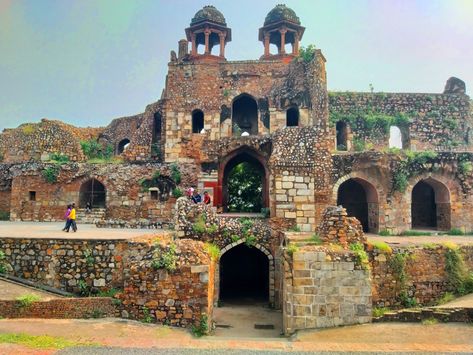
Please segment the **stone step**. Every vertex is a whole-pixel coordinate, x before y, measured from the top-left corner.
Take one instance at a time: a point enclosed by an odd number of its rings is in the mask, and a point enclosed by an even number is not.
[[[94,224],[105,219],[106,209],[100,208],[101,209],[97,208],[87,213],[84,209],[78,209],[77,212],[77,220],[81,222],[79,223],[90,224]]]

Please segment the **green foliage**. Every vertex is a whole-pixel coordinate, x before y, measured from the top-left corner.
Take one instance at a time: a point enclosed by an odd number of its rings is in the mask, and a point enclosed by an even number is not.
[[[174,243],[170,243],[169,245],[165,247],[158,245],[157,246],[152,258],[151,266],[155,269],[165,269],[172,272],[172,271],[176,270],[178,257],[177,252],[177,248]]]
[[[409,296],[406,291],[402,291],[399,296],[401,303],[404,307],[411,308],[415,307],[418,305],[416,299],[412,297]]]
[[[396,280],[399,294],[399,299],[402,305],[409,308],[417,306],[416,300],[408,295],[407,290],[407,285],[408,275],[406,269],[407,262],[412,256],[407,252],[398,252],[392,256],[389,260],[389,265],[392,271],[393,275]]]
[[[151,146],[151,155],[156,158],[161,159],[162,157],[162,153],[161,148],[159,143],[152,143]]]
[[[53,162],[60,164],[69,162],[70,160],[68,156],[62,153],[51,153],[50,156],[50,160]]]
[[[0,221],[6,221],[10,220],[10,212],[8,211],[0,211]]]
[[[301,230],[299,226],[298,225],[295,225],[291,226],[288,230],[288,231],[293,232],[301,232]]]
[[[36,126],[33,124],[28,124],[30,123],[22,125],[22,130],[23,134],[28,135],[30,135],[34,133],[36,129]]]
[[[453,228],[447,232],[448,235],[452,235],[457,236],[465,235],[465,231],[464,233],[461,229],[457,228]]]
[[[80,279],[77,283],[78,289],[79,287],[79,293],[83,296],[90,296],[91,292],[90,288],[86,281],[82,279]]]
[[[0,274],[3,274],[7,272],[8,270],[8,263],[6,261],[6,257],[4,251],[0,250]]]
[[[39,336],[35,336],[21,333],[22,334],[2,333],[0,335],[0,343],[17,344],[30,348],[35,349],[45,349],[49,350],[56,349],[62,349],[70,347],[87,346],[96,345],[96,344],[85,342],[70,341],[61,337],[55,337],[43,335]]]
[[[201,337],[208,334],[209,330],[208,320],[208,316],[204,314],[202,314],[200,318],[199,324],[197,326],[195,325],[192,326],[191,331],[195,337]]]
[[[446,293],[442,295],[442,297],[438,300],[437,301],[437,305],[442,305],[452,301],[456,298],[454,294],[450,292],[446,292]]]
[[[432,242],[422,243],[422,248],[427,249],[435,249],[439,247],[439,245],[435,243]]]
[[[95,261],[95,257],[94,259],[92,251],[91,249],[85,249],[83,253],[85,260],[86,264],[89,266],[93,266]]]
[[[357,261],[362,268],[362,269],[367,270],[369,269],[369,260],[368,255],[365,250],[363,244],[359,242],[355,242],[357,243],[351,243],[349,246],[350,249],[356,257]]]
[[[355,137],[353,140],[353,147],[355,151],[360,152],[365,150],[366,146],[365,141],[364,139]]]
[[[239,236],[234,234],[235,235],[231,235],[231,237],[230,237],[233,243],[239,241],[240,239],[240,237]]]
[[[142,317],[141,322],[149,324],[150,323],[152,323],[153,319],[148,308],[145,306],[143,306],[142,309],[143,315],[143,319]]]
[[[19,307],[22,308],[26,308],[30,307],[33,303],[38,301],[42,299],[37,295],[35,294],[24,294],[26,295],[22,295],[16,298],[16,301]]]
[[[318,245],[322,245],[323,243],[322,239],[320,237],[317,233],[314,233],[311,237],[310,241],[314,244]]]
[[[254,235],[250,234],[245,237],[245,245],[249,247],[251,247],[255,246],[257,239]]]
[[[205,246],[205,248],[207,252],[210,256],[213,261],[218,261],[218,260],[220,257],[220,249],[217,245],[210,243],[206,243]]]
[[[261,214],[262,214],[264,218],[269,218],[270,216],[270,208],[264,207],[262,208],[261,209]]]
[[[242,130],[237,123],[234,123],[232,128],[233,132],[233,136],[236,137],[241,137],[242,132],[243,132]]]
[[[228,175],[228,210],[231,212],[253,212],[257,213],[261,211],[262,207],[262,192],[263,190],[262,181],[264,173],[260,168],[248,162],[242,162],[234,167]]]
[[[172,179],[177,185],[180,184],[181,180],[181,172],[179,167],[176,163],[172,163],[170,167],[171,171],[171,177]]]
[[[182,197],[184,195],[181,189],[177,187],[173,189],[172,192],[173,197],[178,198]]]
[[[230,90],[228,89],[223,89],[222,93],[225,98],[227,98],[229,96],[230,92]]]
[[[381,236],[390,236],[391,234],[391,233],[388,229],[385,229],[381,230],[378,234]]]
[[[386,313],[390,311],[390,309],[385,307],[374,307],[372,311],[372,316],[375,317],[381,317]]]
[[[373,241],[369,243],[376,249],[383,253],[388,254],[392,254],[392,249],[387,243],[380,241]]]
[[[302,59],[304,63],[308,63],[312,61],[315,56],[316,50],[316,49],[315,45],[311,44],[306,47],[302,46],[301,46],[299,50],[299,54],[298,57]]]
[[[95,139],[85,140],[80,142],[84,154],[88,160],[95,159],[102,159],[106,160],[110,159],[113,155],[114,148],[112,144],[108,144],[104,147]]]
[[[458,168],[459,172],[463,175],[465,175],[473,171],[473,163],[469,161],[461,161],[458,166]]]
[[[99,297],[107,297],[114,298],[117,293],[121,292],[120,290],[113,288],[106,290],[100,290],[97,294],[96,296]]]
[[[408,179],[413,176],[415,176],[425,170],[424,164],[431,163],[437,158],[438,154],[432,151],[425,151],[419,152],[405,151],[405,155],[393,173],[393,187],[394,191],[398,191],[403,192],[406,190],[408,183]]]
[[[218,227],[216,224],[212,224],[208,226],[207,227],[206,219],[206,215],[203,213],[197,216],[192,227],[193,231],[198,234],[214,234],[218,232]]]
[[[451,243],[443,245],[446,247],[445,254],[445,269],[447,276],[447,280],[455,294],[462,295],[473,292],[473,273],[469,273],[466,267],[464,262],[463,257],[459,249],[455,244]]]
[[[291,256],[296,252],[298,252],[299,248],[296,244],[289,244],[286,250],[289,255]]]
[[[433,325],[438,324],[439,321],[435,318],[433,317],[428,318],[421,321],[422,325]]]
[[[60,171],[60,167],[57,165],[52,165],[45,168],[42,170],[42,174],[46,182],[52,184],[57,182]]]
[[[407,230],[400,233],[400,236],[429,236],[433,234],[430,232],[423,231],[411,230]]]

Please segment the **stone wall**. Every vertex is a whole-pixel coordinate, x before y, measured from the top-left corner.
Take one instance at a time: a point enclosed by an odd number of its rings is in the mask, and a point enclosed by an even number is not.
[[[123,256],[126,246],[123,241],[113,240],[82,240],[60,239],[9,239],[1,238],[0,243],[0,250],[5,251],[6,261],[12,268],[11,275],[70,292],[78,294],[113,288],[122,288],[123,282]]]
[[[406,302],[414,303],[425,306],[434,304],[444,293],[453,291],[452,286],[448,281],[448,275],[446,271],[445,257],[446,247],[441,245],[432,245],[434,246],[409,248],[395,247],[392,254],[373,249],[369,254],[373,278],[372,288],[373,292],[373,306],[397,308],[406,306]],[[464,246],[460,248],[469,271],[473,271],[473,246]],[[398,264],[394,261],[396,254],[405,254],[405,282],[400,277]]]
[[[291,254],[285,256],[285,272],[283,282],[283,329],[286,335],[291,334],[298,330],[314,328],[321,328],[370,322],[372,305],[370,271],[363,269],[355,263],[355,259],[351,252],[337,252],[329,251],[321,247],[305,247]]]
[[[408,148],[415,151],[427,150],[448,151],[454,150],[463,151],[472,151],[473,118],[470,113],[470,101],[468,96],[461,94],[425,94],[397,93],[379,93],[331,92],[329,96],[329,104],[333,131],[335,131],[335,121],[340,118],[357,115],[362,116],[372,112],[395,116],[401,113],[405,115],[409,122],[399,127],[403,137],[404,149]],[[357,123],[348,125],[349,146],[354,150],[354,139],[364,140],[366,146],[372,145],[374,148],[381,149],[389,147],[389,133],[375,127],[372,132],[367,130],[361,119]]]
[[[88,298],[58,298],[45,301],[36,301],[27,306],[21,307],[17,300],[0,300],[0,317],[5,318],[39,318],[43,319],[47,318],[58,319],[98,318],[111,317],[117,317],[118,313],[112,299],[107,297],[92,297]]]
[[[14,163],[20,162],[48,160],[51,153],[55,153],[67,155],[71,161],[81,161],[85,159],[80,143],[81,140],[86,140],[98,137],[103,128],[80,128],[58,121],[42,119],[40,123],[31,123],[23,124],[15,129],[6,129],[0,136],[0,154],[3,158],[3,162]]]
[[[142,319],[150,316],[152,321],[173,326],[186,327],[197,325],[204,314],[211,325],[213,301],[214,274],[215,266],[205,249],[204,243],[190,240],[182,240],[162,242],[158,246],[142,244],[129,255],[124,275],[124,291],[119,297],[122,301],[124,311],[121,315],[137,319]],[[175,270],[168,270],[164,268],[155,270],[152,266],[153,256],[171,243],[175,244],[177,257]]]

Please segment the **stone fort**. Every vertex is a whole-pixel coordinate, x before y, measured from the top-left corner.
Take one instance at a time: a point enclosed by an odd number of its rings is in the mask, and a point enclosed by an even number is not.
[[[106,127],[82,128],[47,119],[4,130],[0,137],[0,211],[3,217],[12,221],[61,221],[68,202],[77,201],[80,221],[96,223],[98,227],[175,229],[185,257],[183,264],[212,264],[195,243],[209,240],[221,249],[222,260],[248,260],[250,270],[260,269],[252,282],[265,284],[261,292],[267,302],[284,310],[287,330],[367,321],[371,304],[399,304],[399,290],[392,290],[390,276],[370,282],[365,269],[354,265],[348,250],[333,258],[334,251],[327,249],[294,253],[292,262],[281,253],[289,239],[288,232],[325,235],[364,241],[363,233],[397,234],[413,229],[472,232],[473,143],[473,119],[472,102],[465,92],[465,82],[451,77],[441,93],[328,92],[327,87],[326,60],[320,49],[299,47],[305,29],[296,13],[284,5],[278,5],[267,14],[258,33],[262,54],[258,60],[227,61],[224,50],[233,37],[222,13],[212,6],[206,6],[194,15],[176,51],[171,51],[165,85],[160,99],[135,116],[116,118]],[[359,300],[345,304],[341,295],[336,302],[338,311],[319,305],[316,317],[314,307],[301,306],[301,295],[311,295],[314,287],[303,274],[313,275],[329,271],[353,282],[346,286],[369,292],[351,295]],[[422,277],[411,284],[411,296],[426,304],[448,288],[443,275],[431,275],[440,262],[433,251],[422,251],[422,257],[428,265]],[[189,271],[187,282],[206,283],[211,278],[215,288],[203,292],[208,299],[239,291],[223,279],[218,266]],[[231,185],[235,170],[243,164],[250,167],[258,187],[250,209],[241,209],[234,201],[244,199]],[[144,304],[136,301],[133,291],[140,292],[144,276],[129,278],[123,304],[134,305],[127,311],[138,318]],[[172,318],[173,324],[186,325],[168,314],[176,314],[174,302],[148,304],[156,319]],[[194,205],[181,195],[191,186],[211,194],[211,206]],[[371,258],[373,275],[383,275],[390,266],[375,254]],[[12,256],[11,262],[19,276],[41,279],[40,271],[25,270]],[[123,286],[127,273],[119,277],[111,276],[102,282],[87,281],[99,288],[114,283]],[[76,284],[58,278],[53,285],[72,291],[77,289]],[[146,258],[136,258],[132,252],[127,262],[143,267]],[[334,224],[329,221],[343,221],[338,232],[328,233]],[[117,247],[124,256],[131,246],[119,242]],[[111,275],[119,268],[126,268],[124,260],[107,271]],[[0,247],[14,250],[13,241],[4,240]],[[149,297],[160,300],[159,290],[152,290]],[[92,204],[92,214],[83,212],[87,203]],[[249,239],[253,247],[251,252],[243,248]],[[303,270],[318,262],[312,273]],[[229,274],[236,278],[234,267],[228,266]],[[251,224],[242,218],[237,213],[245,213]],[[183,293],[174,297],[182,302]],[[291,282],[282,282],[291,275]]]

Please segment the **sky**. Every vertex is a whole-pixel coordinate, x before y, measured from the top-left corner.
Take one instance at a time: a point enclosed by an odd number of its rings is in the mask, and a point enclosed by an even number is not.
[[[213,4],[223,13],[232,32],[232,41],[226,47],[227,60],[258,59],[263,53],[263,45],[258,40],[258,30],[263,24],[266,15],[279,1],[259,0],[0,0],[0,129],[16,127],[24,122],[37,122],[42,118],[58,119],[77,126],[105,126],[114,118],[136,114],[144,111],[146,105],[159,99],[163,89],[171,50],[177,51],[177,41],[185,37],[184,30],[196,12],[205,5]],[[451,76],[459,77],[466,82],[468,94],[473,81],[473,0],[286,0],[285,4],[295,11],[306,28],[301,44],[305,46],[312,44],[321,49],[327,60],[328,89],[334,91],[369,91],[371,83],[375,92],[442,92],[446,81]]]

